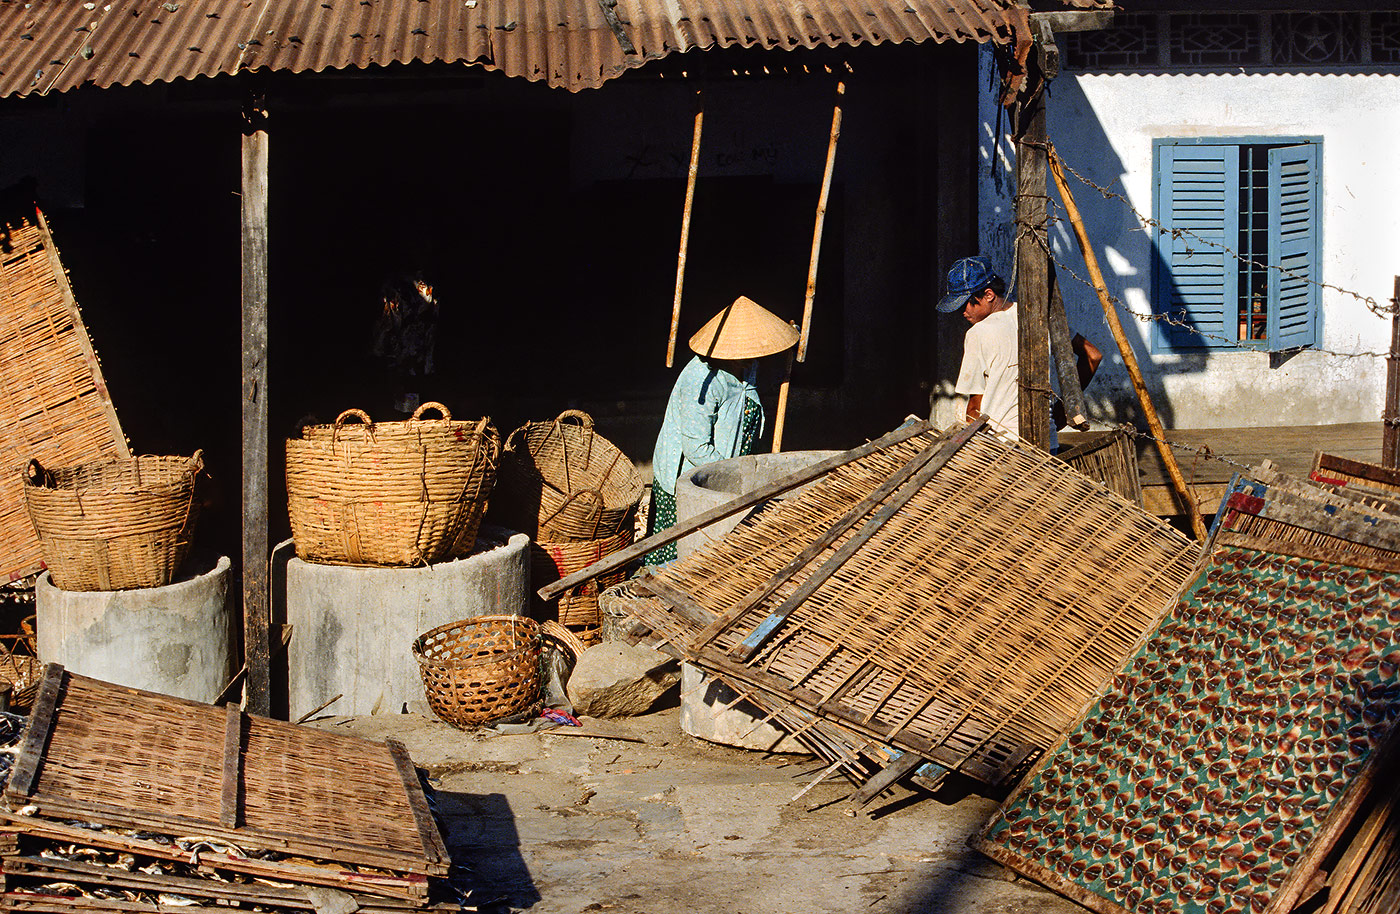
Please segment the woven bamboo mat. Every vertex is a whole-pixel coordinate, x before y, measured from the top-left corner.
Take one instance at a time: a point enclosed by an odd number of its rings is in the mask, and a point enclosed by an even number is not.
[[[1056,459],[983,430],[921,435],[838,469],[801,494],[774,505],[644,584],[670,607],[640,611],[643,623],[697,664],[728,679],[783,696],[845,728],[996,784],[1036,749],[1052,745],[1189,578],[1200,549],[1190,540]],[[824,535],[854,510],[862,519],[833,538]],[[910,482],[877,499],[906,473]]]
[[[13,580],[41,569],[39,544],[25,509],[19,471],[32,456],[45,466],[71,466],[102,458],[131,456],[47,224],[31,198],[14,192],[0,193],[0,574]]]
[[[1400,515],[1388,513],[1369,496],[1358,500],[1356,493],[1340,493],[1335,487],[1298,481],[1266,472],[1269,483],[1237,475],[1228,487],[1218,512],[1213,535],[1225,531],[1246,534],[1286,547],[1294,545],[1310,547],[1314,554],[1327,549],[1337,561],[1347,561],[1349,556],[1391,557],[1400,551]]]
[[[244,849],[274,850],[318,859],[382,867],[400,872],[444,875],[450,863],[415,772],[401,746],[380,744],[118,686],[68,673],[52,663],[45,670],[30,727],[4,796],[11,809],[33,805],[43,817],[223,838]]]
[[[1344,565],[1313,554],[1308,547],[1221,533],[1208,564],[1192,581],[1182,598],[1066,737],[1009,799],[974,844],[983,852],[1099,912],[1276,913],[1291,910],[1374,780],[1378,764],[1394,751],[1393,725],[1400,711],[1400,559],[1358,556]]]
[[[1340,456],[1318,451],[1313,454],[1312,478],[1322,482],[1335,481],[1341,484],[1379,491],[1400,497],[1400,470],[1369,462],[1353,460]]]

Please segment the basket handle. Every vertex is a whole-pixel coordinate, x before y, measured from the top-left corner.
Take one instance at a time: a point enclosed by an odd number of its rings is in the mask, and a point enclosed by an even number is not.
[[[587,646],[572,632],[559,622],[552,620],[546,620],[540,624],[541,634],[544,639],[552,641],[572,655],[575,664]]]
[[[52,473],[45,469],[36,458],[31,458],[26,465],[24,472],[26,483],[31,486],[49,488],[56,488],[56,481]]]
[[[584,428],[591,431],[594,425],[594,422],[590,414],[582,410],[572,409],[561,412],[554,421],[556,425],[570,419],[578,420],[578,423]]]
[[[367,427],[368,434],[373,438],[374,423],[366,412],[359,409],[351,408],[342,412],[334,422],[332,440],[335,441],[348,418],[356,418]]]
[[[421,420],[422,414],[426,411],[431,409],[439,412],[442,420],[446,421],[452,419],[452,414],[446,406],[436,401],[430,401],[421,404],[413,413],[411,418],[414,420]]]
[[[204,466],[203,456],[204,452],[202,448],[196,450],[188,460],[192,468],[192,473],[196,475],[203,470]]]
[[[560,428],[561,424],[567,419],[576,419],[585,432],[585,452],[583,458],[583,464],[586,468],[591,461],[591,453],[593,440],[594,424],[592,416],[581,410],[572,409],[561,412],[554,421],[554,430],[560,434],[566,485],[567,488],[572,489],[572,483],[569,479],[569,464],[568,441]]]

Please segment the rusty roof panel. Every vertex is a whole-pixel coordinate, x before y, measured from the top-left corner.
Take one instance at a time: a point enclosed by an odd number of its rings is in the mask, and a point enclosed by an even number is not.
[[[1007,0],[615,0],[616,30],[605,13],[605,0],[147,0],[116,0],[82,3],[75,0],[0,0],[0,97],[62,92],[85,84],[100,87],[169,81],[255,70],[318,71],[422,61],[475,64],[573,91],[594,86],[648,61],[679,52],[716,47],[805,48],[907,41],[1012,41],[1025,33],[1026,11]]]

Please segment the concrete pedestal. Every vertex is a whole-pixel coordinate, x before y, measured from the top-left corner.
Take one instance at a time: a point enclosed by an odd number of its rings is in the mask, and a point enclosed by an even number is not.
[[[289,717],[294,721],[337,695],[342,695],[325,712],[338,715],[400,714],[407,702],[423,700],[423,685],[411,645],[420,634],[447,623],[483,615],[524,615],[529,591],[529,539],[523,534],[488,526],[479,533],[476,550],[466,558],[418,568],[369,568],[315,564],[293,558],[286,568],[286,614],[294,630],[288,649]]]
[[[722,684],[711,682],[703,672],[685,663],[683,667],[681,729],[688,734],[722,744],[763,751],[806,752],[800,744],[753,714],[753,707],[742,701],[726,711],[725,706],[738,696]],[[751,455],[704,465],[678,480],[676,490],[678,523],[841,452],[823,450]],[[709,541],[723,537],[762,504],[715,523],[678,541],[678,555],[682,560]],[[778,496],[778,501],[801,491],[804,486]]]
[[[751,455],[720,461],[699,467],[679,479],[676,486],[677,521],[681,522],[770,483],[842,452],[833,450],[813,450]],[[759,505],[716,522],[677,541],[677,556],[683,559],[711,540],[721,538],[763,505]],[[779,501],[801,491],[805,486],[778,496]]]
[[[36,625],[39,656],[46,662],[58,662],[74,673],[131,687],[203,702],[213,702],[231,677],[232,616],[228,599],[230,558],[195,554],[187,561],[185,573],[171,585],[120,591],[68,592],[55,587],[46,571],[36,583]]]

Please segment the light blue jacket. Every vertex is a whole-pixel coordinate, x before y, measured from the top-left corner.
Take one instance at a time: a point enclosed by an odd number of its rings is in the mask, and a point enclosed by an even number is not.
[[[748,399],[761,406],[757,390],[750,380],[741,380],[695,355],[681,372],[671,392],[653,456],[654,485],[669,494],[674,494],[677,478],[698,466],[738,456],[742,438],[744,403]]]

